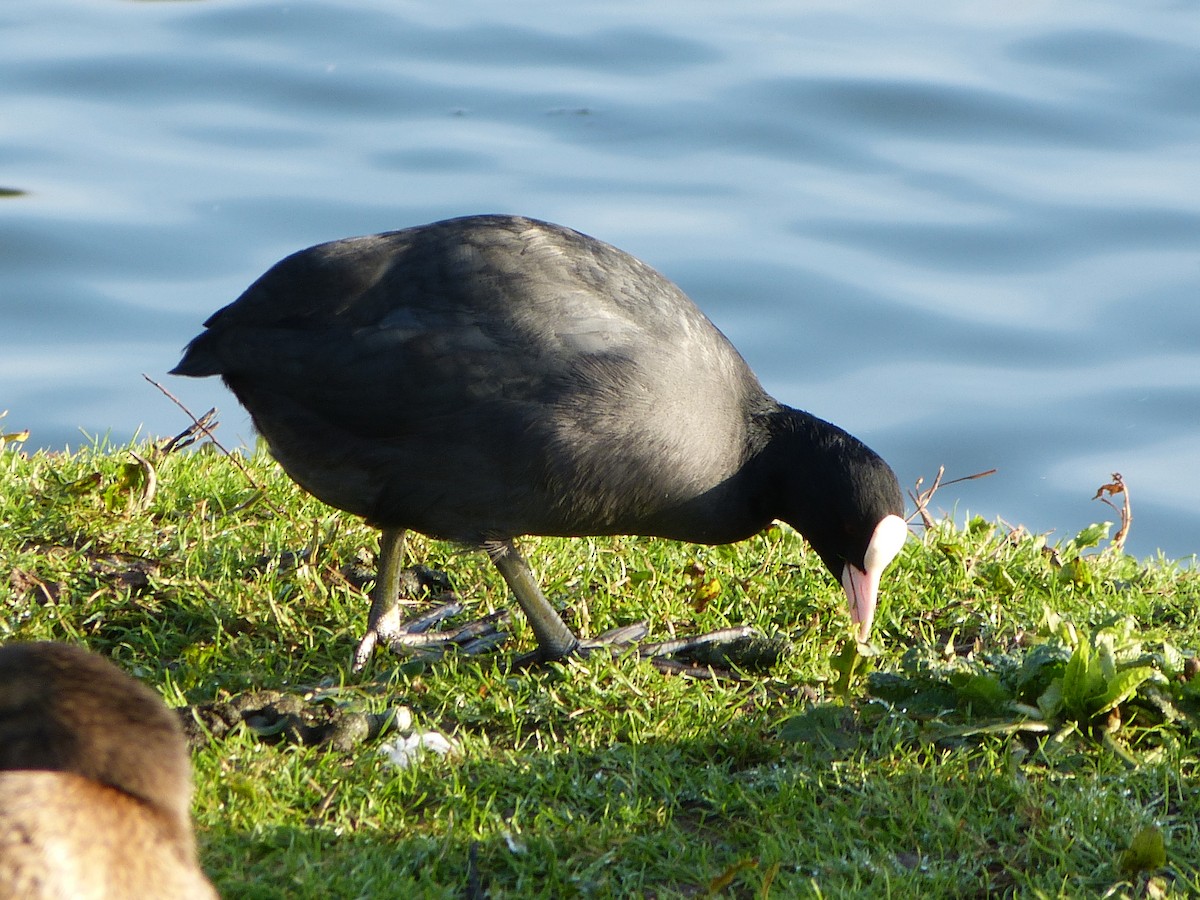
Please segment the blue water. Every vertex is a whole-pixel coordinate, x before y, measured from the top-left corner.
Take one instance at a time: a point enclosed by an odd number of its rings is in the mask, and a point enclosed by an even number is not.
[[[316,242],[472,212],[513,211],[568,224],[633,252],[679,283],[735,341],[777,398],[839,422],[886,455],[906,486],[946,465],[949,477],[997,467],[997,475],[942,490],[937,503],[1065,537],[1113,513],[1090,497],[1117,470],[1130,486],[1135,517],[1128,549],[1183,557],[1200,551],[1200,23],[1191,3],[883,4],[776,2],[336,2],[5,0],[0,9],[0,184],[14,194],[0,197],[0,404],[6,429],[31,428],[31,446],[79,445],[87,434],[175,434],[187,420],[140,375],[159,378],[195,411],[221,406],[226,441],[253,440],[247,420],[219,384],[164,376],[202,320],[283,255]]]

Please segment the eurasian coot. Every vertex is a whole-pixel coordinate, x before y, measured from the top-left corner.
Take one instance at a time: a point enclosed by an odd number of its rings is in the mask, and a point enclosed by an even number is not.
[[[880,576],[907,536],[899,483],[883,459],[841,428],[772,400],[734,347],[675,285],[635,258],[605,243],[563,227],[512,215],[483,215],[321,244],[279,261],[234,302],[209,318],[172,373],[190,376],[220,375],[246,408],[284,470],[307,491],[382,528],[380,564],[366,633],[354,658],[360,668],[379,639],[389,643],[400,630],[397,590],[405,529],[486,548],[532,625],[543,659],[559,659],[577,647],[576,638],[542,593],[512,539],[522,535],[649,535],[709,544],[739,541],[779,518],[799,529],[845,589],[852,618],[865,640],[874,614]]]

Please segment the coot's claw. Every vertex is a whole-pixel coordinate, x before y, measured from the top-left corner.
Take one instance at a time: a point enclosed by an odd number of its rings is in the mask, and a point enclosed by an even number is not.
[[[424,621],[435,616],[439,620],[462,611],[462,605],[457,603],[448,603],[442,608],[421,619],[415,620],[404,630],[390,639],[389,645],[393,652],[400,653],[410,649],[441,647],[456,645],[460,651],[477,653],[500,642],[507,637],[507,633],[500,630],[500,626],[506,623],[510,616],[510,610],[499,610],[448,631],[427,631]],[[420,631],[414,625],[422,625]]]
[[[584,654],[597,649],[627,649],[650,633],[647,623],[643,621],[611,629],[592,639],[585,640],[580,643],[579,652]]]
[[[382,644],[399,656],[443,651],[452,646],[460,653],[475,655],[492,649],[507,639],[507,632],[500,629],[510,618],[510,610],[499,610],[447,630],[431,630],[433,626],[463,611],[464,606],[455,599],[441,604],[429,612],[403,622],[398,618],[395,627],[384,627],[382,623],[367,632],[360,643],[354,657],[355,671],[365,666],[376,646]]]

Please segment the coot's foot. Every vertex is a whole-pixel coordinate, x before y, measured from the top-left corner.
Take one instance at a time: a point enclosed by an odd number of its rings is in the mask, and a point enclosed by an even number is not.
[[[508,635],[502,628],[510,616],[510,610],[499,610],[450,629],[433,631],[434,626],[463,611],[463,605],[455,599],[448,599],[425,614],[401,622],[397,615],[395,627],[387,627],[387,623],[380,623],[362,639],[356,652],[354,664],[356,671],[364,666],[376,646],[382,644],[398,655],[428,652],[440,652],[453,646],[457,652],[472,655],[489,651],[504,641]]]
[[[504,641],[509,635],[500,628],[507,623],[510,617],[510,610],[498,610],[449,630],[430,631],[433,625],[462,611],[463,606],[455,600],[446,603],[427,614],[407,622],[400,632],[390,637],[388,643],[394,653],[425,649],[445,649],[453,645],[460,653],[475,655],[492,649]]]
[[[649,633],[646,623],[641,622],[612,629],[594,638],[583,640],[566,656],[554,659],[605,653],[615,656],[633,651],[666,673],[708,676],[715,670],[736,669],[749,672],[764,672],[777,665],[790,649],[790,643],[784,638],[769,638],[748,626],[725,628],[701,635],[658,642],[638,643]],[[428,612],[400,623],[397,629],[386,634],[376,634],[376,639],[401,656],[425,653],[439,653],[453,647],[456,652],[472,655],[488,652],[500,645],[509,636],[502,628],[510,618],[510,610],[499,610],[448,630],[435,629],[438,624],[461,613],[464,607],[456,598],[441,603]],[[520,655],[512,662],[515,668],[529,668],[549,661],[540,648]]]
[[[372,603],[366,632],[357,646],[352,662],[353,671],[362,670],[379,644],[399,653],[412,647],[455,644],[468,652],[480,652],[504,639],[504,635],[497,626],[507,618],[507,612],[492,615],[450,631],[428,632],[433,625],[462,611],[444,573],[422,566],[401,568],[405,532],[401,529],[384,529],[381,535],[378,570],[371,594]],[[403,620],[400,598],[414,596],[427,591],[445,602],[438,608],[415,619]]]
[[[518,668],[597,652],[620,653],[635,650],[663,671],[707,674],[713,669],[767,670],[777,663],[790,646],[784,639],[768,639],[748,627],[728,628],[695,637],[638,645],[648,632],[645,622],[619,627],[590,640],[579,641],[542,593],[528,565],[511,540],[488,542],[484,547],[531,624],[538,643],[537,649],[514,660]],[[404,622],[399,596],[411,596],[424,587],[447,588],[443,575],[421,567],[402,569],[399,563],[403,553],[404,530],[383,529],[380,542],[379,565],[366,632],[354,654],[354,671],[362,670],[377,645],[383,645],[400,654],[457,646],[460,652],[477,653],[493,648],[507,637],[499,628],[509,614],[503,610],[449,631],[431,631],[432,626],[463,611],[455,596],[449,591],[439,594],[447,603],[424,615]]]

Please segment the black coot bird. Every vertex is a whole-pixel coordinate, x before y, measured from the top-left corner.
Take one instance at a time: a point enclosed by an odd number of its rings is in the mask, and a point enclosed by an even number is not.
[[[865,640],[874,615],[880,576],[906,539],[901,490],[890,466],[862,443],[831,423],[780,404],[767,394],[736,349],[677,287],[628,253],[567,228],[516,216],[487,214],[322,244],[285,258],[205,323],[173,374],[221,377],[244,405],[281,466],[308,492],[381,528],[380,564],[366,633],[354,657],[358,669],[380,640],[389,644],[400,632],[398,585],[406,529],[485,548],[533,626],[542,659],[560,659],[578,647],[576,638],[544,596],[512,540],[520,535],[644,535],[713,544],[744,540],[778,518],[798,528],[845,589],[853,622]]]

